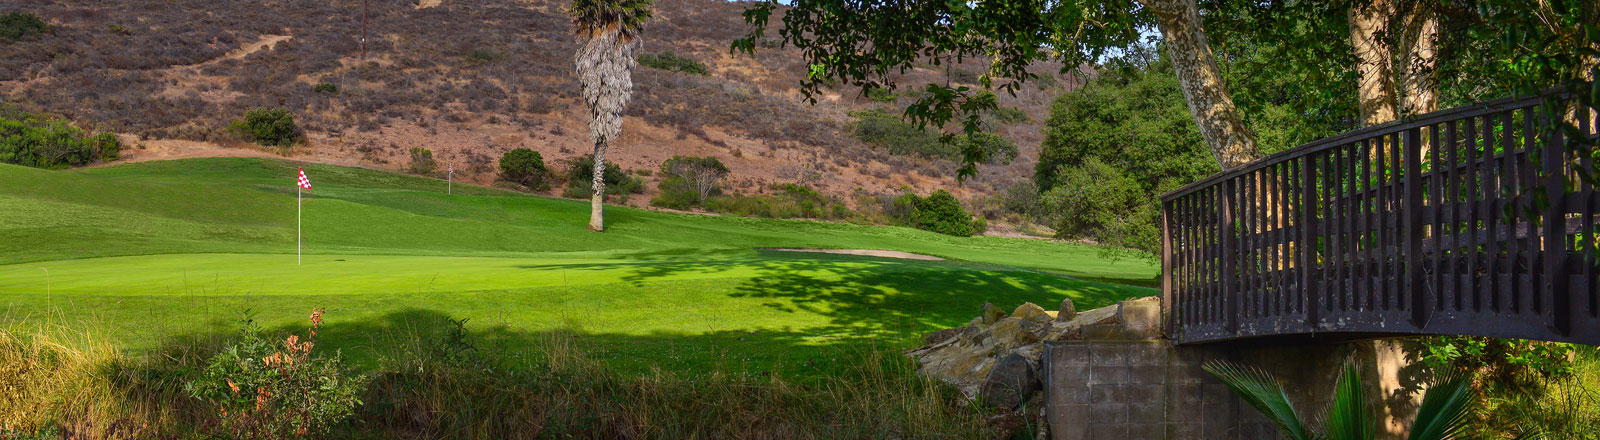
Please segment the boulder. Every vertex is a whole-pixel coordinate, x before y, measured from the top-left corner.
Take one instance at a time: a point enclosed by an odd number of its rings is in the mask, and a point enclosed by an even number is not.
[[[1016,408],[1042,389],[1037,368],[1027,359],[1018,353],[1012,353],[1001,359],[991,370],[979,389],[979,396],[982,402],[992,407],[1010,409]]]
[[[992,303],[985,303],[982,308],[982,311],[980,316],[982,319],[981,323],[984,325],[991,325],[1005,317],[1004,311],[1000,309]]]
[[[1067,322],[1070,321],[1076,317],[1077,313],[1075,305],[1071,299],[1069,298],[1063,300],[1058,311],[1056,318],[1057,321]]]
[[[1020,318],[1025,321],[1040,322],[1047,322],[1052,319],[1043,308],[1031,302],[1027,302],[1017,307],[1010,317]]]
[[[925,336],[924,341],[924,345],[932,345],[946,341],[962,333],[969,326],[963,326],[936,331]]]

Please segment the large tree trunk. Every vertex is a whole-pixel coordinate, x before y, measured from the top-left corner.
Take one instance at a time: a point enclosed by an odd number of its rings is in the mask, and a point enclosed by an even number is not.
[[[1249,134],[1233,101],[1202,26],[1195,0],[1140,0],[1157,17],[1165,40],[1165,47],[1172,62],[1188,106],[1202,135],[1220,166],[1225,170],[1245,164],[1262,156],[1253,139]]]
[[[596,232],[603,231],[604,165],[604,154],[608,145],[620,135],[623,121],[623,111],[631,95],[632,84],[631,74],[635,61],[635,53],[640,45],[640,40],[626,35],[615,25],[579,34],[581,45],[575,57],[575,63],[584,99],[590,111],[590,138],[595,143],[592,207],[589,229]]]
[[[591,219],[588,227],[590,231],[599,232],[604,231],[603,211],[605,190],[604,177],[604,161],[606,149],[606,142],[597,142],[594,147],[593,162],[591,208]]]
[[[1408,116],[1420,115],[1437,110],[1438,102],[1435,79],[1433,74],[1437,63],[1437,46],[1439,27],[1438,13],[1428,2],[1414,2],[1405,13],[1405,22],[1401,41],[1404,51],[1400,68],[1400,80],[1397,85],[1401,103],[1401,114]]]
[[[1357,59],[1359,107],[1363,126],[1372,126],[1396,119],[1396,98],[1394,93],[1391,45],[1387,41],[1389,20],[1394,14],[1393,0],[1374,0],[1367,4],[1351,6],[1347,14],[1353,52]]]

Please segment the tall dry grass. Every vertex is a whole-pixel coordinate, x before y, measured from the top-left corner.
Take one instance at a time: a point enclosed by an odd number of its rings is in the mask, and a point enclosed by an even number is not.
[[[365,372],[372,378],[355,416],[333,432],[334,438],[519,439],[528,438],[725,439],[938,439],[993,438],[1000,434],[989,424],[990,415],[970,404],[954,389],[916,374],[913,362],[887,346],[844,349],[833,362],[839,373],[817,378],[791,378],[773,374],[748,374],[716,367],[690,372],[654,370],[644,374],[620,374],[589,354],[592,341],[574,330],[543,333],[532,350],[505,351],[477,346],[460,321],[377,336],[390,339],[378,365]],[[189,397],[182,388],[227,341],[197,340],[174,344],[168,349],[134,358],[96,335],[59,328],[21,328],[0,329],[0,438],[25,438],[51,432],[63,438],[184,438],[215,435],[215,410]]]

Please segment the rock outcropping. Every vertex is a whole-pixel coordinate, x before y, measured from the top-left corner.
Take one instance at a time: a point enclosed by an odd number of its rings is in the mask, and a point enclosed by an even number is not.
[[[1115,305],[1079,312],[1070,299],[1064,300],[1057,311],[1049,311],[1033,303],[1024,303],[1008,315],[992,304],[985,304],[978,317],[966,326],[936,331],[925,338],[926,345],[908,353],[920,362],[922,373],[952,384],[968,396],[992,407],[1016,409],[1039,397],[1042,377],[1040,361],[1045,341],[1068,340],[1129,340],[1152,339],[1161,337],[1159,298],[1148,297],[1123,301]]]

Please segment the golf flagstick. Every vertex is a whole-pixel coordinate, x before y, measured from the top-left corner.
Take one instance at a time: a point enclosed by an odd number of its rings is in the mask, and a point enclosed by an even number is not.
[[[301,265],[302,251],[301,219],[303,210],[302,191],[312,189],[308,178],[301,168],[298,172],[297,187],[297,265]]]

